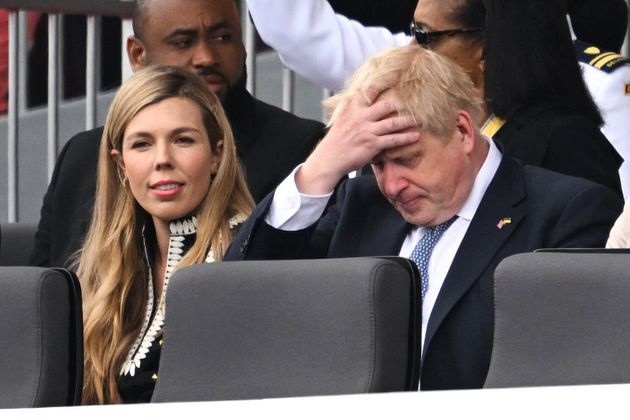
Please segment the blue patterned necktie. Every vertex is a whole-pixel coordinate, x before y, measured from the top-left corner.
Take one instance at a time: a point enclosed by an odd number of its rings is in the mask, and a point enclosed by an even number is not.
[[[426,228],[426,234],[418,241],[409,258],[416,264],[420,272],[421,278],[421,296],[424,297],[428,289],[428,266],[431,255],[435,246],[444,232],[448,229],[458,216],[454,216],[454,217],[443,223],[432,227]]]

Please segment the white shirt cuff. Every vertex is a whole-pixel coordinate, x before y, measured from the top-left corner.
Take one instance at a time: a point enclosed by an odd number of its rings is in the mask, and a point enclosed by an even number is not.
[[[271,206],[265,218],[265,222],[274,228],[286,231],[295,231],[304,229],[315,223],[322,215],[333,192],[323,195],[316,196],[303,194],[299,192],[295,181],[295,175],[302,165],[298,165],[292,172],[276,189]]]

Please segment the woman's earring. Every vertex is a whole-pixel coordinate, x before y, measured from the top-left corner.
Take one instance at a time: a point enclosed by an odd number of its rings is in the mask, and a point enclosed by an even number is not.
[[[126,183],[128,179],[127,178],[126,174],[122,174],[119,168],[117,171],[117,173],[118,177],[122,186],[125,187],[126,187]]]

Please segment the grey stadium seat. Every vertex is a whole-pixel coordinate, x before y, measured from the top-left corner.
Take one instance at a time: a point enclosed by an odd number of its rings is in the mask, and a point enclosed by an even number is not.
[[[409,260],[394,257],[323,260],[228,262],[191,266],[176,272],[170,282],[166,305],[167,320],[157,383],[152,402],[205,400],[203,401],[417,390],[420,354],[420,306],[417,270]]]
[[[76,276],[66,270],[31,267],[0,267],[0,408],[19,408],[74,405],[80,403],[83,375],[83,357],[81,299],[80,289]]]
[[[630,281],[630,256],[617,251],[589,250],[548,252],[520,254],[505,259],[497,268],[495,274],[495,330],[493,351],[488,375],[485,388],[527,386],[579,385],[588,384],[630,383]]]
[[[2,223],[0,226],[0,266],[27,266],[34,243],[34,238],[37,228],[37,224],[33,223]]]

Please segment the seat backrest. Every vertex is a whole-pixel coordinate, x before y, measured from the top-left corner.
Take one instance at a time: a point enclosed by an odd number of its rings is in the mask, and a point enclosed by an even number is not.
[[[0,266],[25,266],[28,264],[34,243],[34,238],[37,228],[37,223],[2,223],[0,226]]]
[[[83,357],[81,299],[80,288],[76,277],[67,270],[30,267],[0,267],[0,408],[19,408],[72,405],[80,403],[83,375]]]
[[[626,254],[613,252],[595,253],[546,252],[515,255],[504,260],[495,270],[495,320],[494,343],[489,372],[485,384],[486,388],[525,386],[544,386],[617,383],[630,383],[630,281],[630,258]]]
[[[539,253],[569,253],[592,254],[630,254],[630,248],[543,248],[533,251]]]
[[[202,401],[397,391],[417,389],[419,375],[421,308],[418,297],[418,276],[414,265],[403,258],[354,258],[322,260],[226,262],[191,266],[176,272],[170,282],[166,305],[166,325],[158,378],[152,401]]]

